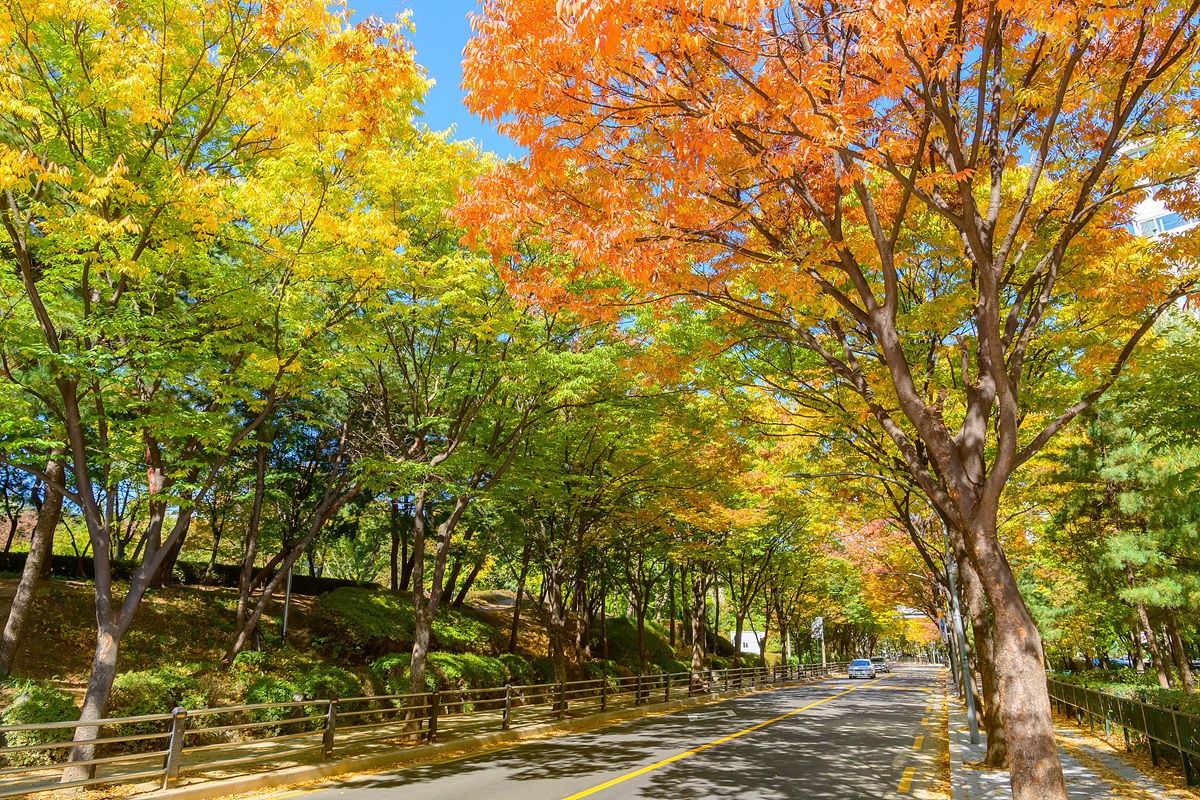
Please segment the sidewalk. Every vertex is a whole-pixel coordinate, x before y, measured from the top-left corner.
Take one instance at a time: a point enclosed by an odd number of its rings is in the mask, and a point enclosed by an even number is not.
[[[1191,793],[1168,787],[1145,775],[1116,755],[1087,743],[1070,728],[1055,727],[1069,800],[1179,800],[1196,797]],[[986,750],[986,735],[980,731],[981,744],[972,745],[969,740],[964,705],[952,696],[952,689],[948,689],[946,700],[950,756],[951,800],[1012,800],[1008,771],[971,768],[965,765],[982,763]]]

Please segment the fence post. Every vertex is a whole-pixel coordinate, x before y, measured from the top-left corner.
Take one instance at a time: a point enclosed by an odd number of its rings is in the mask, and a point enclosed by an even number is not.
[[[563,719],[567,708],[566,691],[565,687],[566,685],[565,681],[559,683],[558,700],[558,719]]]
[[[1131,752],[1132,750],[1129,734],[1129,729],[1124,717],[1124,707],[1122,701],[1118,698],[1117,705],[1119,714],[1120,722],[1124,736],[1127,752]]]
[[[1184,750],[1183,741],[1179,730],[1177,713],[1175,709],[1171,709],[1172,718],[1176,739],[1177,749],[1179,753],[1183,767],[1186,787],[1190,787],[1193,783],[1192,778],[1190,760],[1191,756]]]
[[[641,705],[642,701],[643,676],[639,673],[636,679],[635,696],[635,706]]]
[[[507,730],[510,728],[511,720],[511,684],[506,684],[505,688],[504,703],[502,721],[502,730]]]
[[[433,743],[436,738],[440,691],[435,689],[430,698],[430,711],[427,735],[427,743]]]
[[[162,786],[163,791],[175,785],[180,769],[180,762],[184,735],[186,728],[187,710],[181,707],[176,707],[172,713],[168,744],[168,751],[164,761],[164,772]]]
[[[607,676],[603,676],[601,680],[600,708],[602,712],[606,709],[607,695]]]
[[[321,761],[328,761],[332,756],[336,728],[336,724],[338,700],[333,698],[328,701],[325,724],[322,740]]]
[[[664,702],[669,702],[670,698],[671,686],[671,674],[667,673],[665,676],[665,687]]]

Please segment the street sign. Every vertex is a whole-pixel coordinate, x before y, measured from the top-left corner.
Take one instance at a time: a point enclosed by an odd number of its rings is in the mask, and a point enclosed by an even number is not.
[[[817,617],[812,620],[811,627],[812,638],[817,639],[823,639],[823,617]]]

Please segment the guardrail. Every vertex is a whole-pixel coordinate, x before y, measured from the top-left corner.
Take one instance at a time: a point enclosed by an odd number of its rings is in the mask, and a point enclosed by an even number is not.
[[[1047,678],[1050,699],[1064,713],[1074,708],[1077,721],[1082,722],[1085,715],[1093,732],[1097,718],[1104,722],[1106,738],[1110,731],[1110,723],[1123,729],[1127,750],[1131,750],[1130,731],[1146,737],[1153,762],[1157,766],[1158,756],[1155,747],[1156,742],[1178,752],[1183,765],[1186,785],[1200,784],[1200,779],[1190,762],[1192,758],[1200,759],[1200,716],[1146,703],[1141,701]]]
[[[845,661],[826,665],[795,665],[603,678],[567,682],[336,699],[231,706],[189,711],[179,707],[169,713],[108,719],[87,723],[63,722],[0,726],[5,746],[0,748],[0,799],[75,787],[141,782],[141,791],[172,788],[181,777],[203,773],[226,777],[258,767],[275,768],[314,758],[324,761],[370,752],[372,747],[408,745],[560,720],[701,694],[783,684],[817,678],[846,668]],[[66,762],[76,728],[99,728],[94,757],[87,761]],[[81,766],[89,767],[88,778],[63,783],[64,769]]]

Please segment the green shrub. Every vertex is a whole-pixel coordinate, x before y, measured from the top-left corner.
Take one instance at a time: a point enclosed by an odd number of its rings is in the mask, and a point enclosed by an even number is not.
[[[525,657],[515,654],[503,654],[498,657],[508,673],[508,681],[514,685],[527,685],[533,683],[535,679],[535,673],[530,663]]]
[[[546,657],[540,657],[534,659],[530,664],[534,674],[534,678],[537,683],[551,683],[555,681],[555,667],[553,659]]]
[[[271,675],[264,675],[252,682],[247,688],[244,699],[246,704],[289,703],[294,701],[295,695],[301,694],[299,687],[290,681]],[[250,712],[250,720],[255,723],[282,722],[290,718],[295,718],[298,714],[295,708],[280,707],[255,709]],[[278,736],[283,729],[283,725],[269,725],[250,729],[254,738]]]
[[[389,694],[408,694],[408,689],[411,660],[411,653],[391,653],[375,660],[370,667],[371,671]],[[427,691],[432,691],[436,686],[430,684],[432,676],[427,672],[426,677]]]
[[[208,698],[198,681],[179,666],[158,668],[121,674],[114,681],[108,708],[108,717],[127,717],[168,713],[179,707],[192,711],[208,707]],[[149,721],[122,724],[116,733],[123,736],[165,733],[169,727],[168,721]],[[149,751],[165,749],[165,739],[152,739],[126,743],[124,748],[135,751]]]
[[[718,656],[712,656],[710,659],[710,668],[714,670],[723,670],[729,668],[730,664],[726,659]]]
[[[651,666],[656,667],[663,673],[673,673],[690,672],[690,664],[680,661],[672,659],[663,659],[653,663]]]
[[[410,598],[395,592],[352,587],[344,587],[318,597],[309,616],[309,624],[314,643],[328,655],[337,658],[365,659],[411,650],[415,628],[415,617]],[[452,608],[442,608],[434,619],[431,631],[431,650],[485,654],[496,652],[503,638],[502,633],[494,627]]]
[[[311,670],[301,678],[298,684],[306,699],[338,699],[360,697],[363,693],[362,681],[351,672],[337,666],[320,666]]]
[[[607,619],[607,630],[608,654],[612,660],[624,665],[634,673],[640,672],[640,656],[638,649],[636,620],[620,617]],[[665,638],[666,630],[660,626],[647,621],[644,630],[644,644],[647,654],[648,664],[660,664],[665,661],[673,662],[676,655]]]
[[[70,696],[53,688],[28,682],[23,687],[13,703],[0,713],[0,721],[4,725],[20,725],[67,721],[78,719],[79,712]],[[42,731],[4,733],[4,745],[11,747],[47,744],[70,741],[74,735],[74,729],[69,727]],[[6,754],[4,761],[8,766],[40,766],[65,761],[70,749],[65,747],[42,751],[29,751]]]
[[[443,690],[450,689],[475,689],[501,687],[507,680],[507,673],[503,662],[497,658],[485,657],[472,654],[458,654],[435,652],[429,654],[427,660],[427,671],[432,671],[438,678],[438,688]]]

